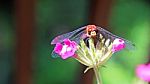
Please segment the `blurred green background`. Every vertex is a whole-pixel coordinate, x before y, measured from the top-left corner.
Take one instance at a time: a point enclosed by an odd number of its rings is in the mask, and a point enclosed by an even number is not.
[[[90,0],[36,0],[36,13],[35,18],[36,16],[35,40],[32,61],[32,84],[80,84],[80,79],[85,76],[80,76],[81,72],[81,66],[76,60],[71,58],[66,60],[63,60],[59,58],[55,59],[51,58],[51,53],[54,46],[50,45],[51,40],[56,36],[73,30],[82,26],[89,24],[89,18]],[[136,78],[135,73],[135,69],[138,64],[145,63],[148,61],[150,48],[150,42],[149,38],[150,28],[150,0],[114,0],[112,5],[111,10],[108,27],[113,33],[117,35],[125,38],[131,41],[136,45],[136,49],[134,52],[130,52],[127,50],[122,51],[115,54],[112,57],[105,65],[106,67],[101,69],[103,84],[132,84]],[[14,24],[15,19],[13,15],[13,0],[5,0],[7,1],[2,0],[0,4],[0,84],[13,84],[14,80],[13,76],[15,75],[15,59],[16,37],[16,32]]]

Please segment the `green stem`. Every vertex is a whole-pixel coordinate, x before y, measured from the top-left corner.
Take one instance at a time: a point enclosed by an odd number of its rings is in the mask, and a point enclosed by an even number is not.
[[[97,84],[102,84],[102,82],[100,78],[101,78],[99,72],[98,67],[96,66],[94,67],[93,67],[95,75],[97,82]]]

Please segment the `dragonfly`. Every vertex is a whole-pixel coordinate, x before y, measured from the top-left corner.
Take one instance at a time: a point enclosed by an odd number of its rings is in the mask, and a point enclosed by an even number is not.
[[[117,38],[121,39],[125,41],[126,49],[130,51],[135,49],[135,45],[130,41],[116,35],[111,33],[111,32],[108,31],[101,27],[93,25],[86,25],[88,26],[84,26],[73,31],[60,35],[56,37],[52,40],[51,44],[54,45],[58,43],[62,43],[64,39],[69,39],[76,42],[78,44],[79,44],[81,39],[85,39],[91,37],[93,38],[99,36],[101,34],[104,38],[109,39],[112,41]],[[52,55],[52,57],[59,57],[53,50]]]

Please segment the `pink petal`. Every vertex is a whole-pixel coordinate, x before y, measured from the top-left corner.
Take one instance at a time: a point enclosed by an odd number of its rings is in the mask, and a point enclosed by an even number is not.
[[[77,49],[77,43],[75,41],[71,41],[68,39],[64,39],[63,43],[64,41],[64,45],[63,45],[59,43],[57,43],[54,49],[54,50],[56,54],[57,52],[58,56],[59,54],[62,59],[66,59],[70,57],[73,57],[75,53],[75,52]]]
[[[68,39],[64,39],[64,41],[63,41],[65,45],[68,45],[68,47],[71,43],[72,42]]]
[[[67,51],[63,53],[61,53],[61,57],[64,59],[66,59],[73,56],[75,53],[75,51],[78,49],[71,47],[73,46],[68,46],[68,48],[67,46],[65,50]]]
[[[62,60],[63,59],[66,59],[73,56],[74,54],[74,52],[66,52],[66,53],[61,55]]]
[[[55,54],[56,53],[60,53],[62,49],[63,45],[59,43],[57,43],[54,49]]]
[[[74,41],[72,41],[72,44],[73,48],[77,50],[77,43]]]
[[[145,81],[150,82],[150,64],[146,65],[147,64],[140,64],[142,65],[138,65],[136,69],[136,75],[141,79]]]
[[[113,45],[112,51],[115,52],[119,51],[125,48],[125,44],[124,40],[120,39],[118,39],[118,38],[114,40]]]

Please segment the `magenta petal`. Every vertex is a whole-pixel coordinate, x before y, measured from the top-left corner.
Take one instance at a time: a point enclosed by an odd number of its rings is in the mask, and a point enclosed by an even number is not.
[[[75,52],[77,49],[77,44],[73,41],[68,40],[70,39],[64,39],[63,43],[64,42],[63,46],[61,43],[57,43],[54,49],[54,52],[58,54],[58,56],[59,54],[62,59],[66,59],[70,57],[73,57],[75,53]]]
[[[77,48],[77,43],[74,41],[72,41],[72,45],[76,50]]]
[[[125,48],[125,44],[124,40],[120,39],[118,39],[118,38],[114,40],[113,44],[112,51],[115,52],[119,51]]]
[[[121,44],[120,44],[115,47],[116,51],[119,51],[123,49],[124,47],[125,49],[125,45]]]
[[[73,56],[74,54],[74,52],[66,52],[65,54],[61,55],[62,60],[63,59],[66,59]]]
[[[73,56],[74,55],[76,50],[78,49],[76,48],[75,48],[72,46],[66,46],[68,47],[64,46],[63,45],[62,52],[60,53],[62,58],[62,59],[66,59]],[[65,52],[63,50],[64,48]]]
[[[59,43],[57,43],[54,49],[54,52],[59,54],[61,52],[63,45]]]
[[[66,45],[70,45],[71,43],[72,42],[68,39],[64,39],[64,44]]]
[[[142,65],[138,65],[136,69],[136,75],[141,79],[145,81],[150,82],[150,64],[146,65],[147,64],[140,64]]]

